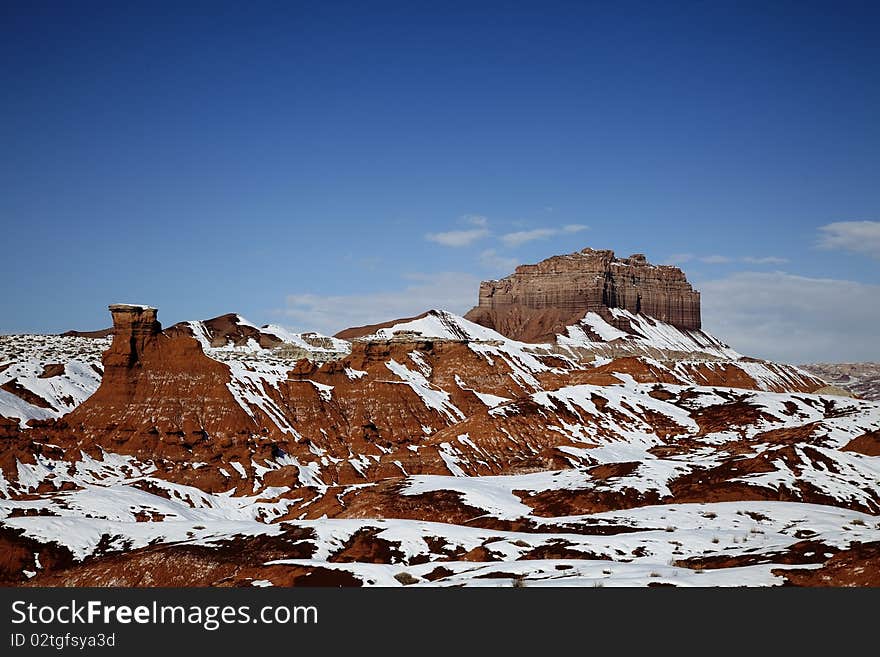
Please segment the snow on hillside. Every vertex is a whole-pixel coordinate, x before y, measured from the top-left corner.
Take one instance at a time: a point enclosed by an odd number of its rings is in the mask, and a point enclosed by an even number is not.
[[[227,386],[237,402],[246,413],[258,420],[257,410],[281,431],[293,436],[299,435],[274,399],[280,384],[288,378],[288,373],[295,363],[304,358],[318,361],[335,360],[350,352],[352,346],[347,341],[315,333],[295,333],[277,325],[267,325],[259,327],[239,315],[234,315],[236,326],[250,328],[260,334],[269,336],[282,342],[280,346],[264,347],[253,337],[249,337],[244,344],[238,344],[230,337],[223,346],[212,346],[213,337],[203,321],[186,322],[193,335],[200,343],[206,356],[228,365],[230,372],[230,380]],[[329,398],[332,389],[321,389],[321,394]]]
[[[568,328],[568,336],[559,336],[559,345],[522,343],[447,311],[431,310],[422,317],[377,330],[374,334],[358,338],[358,342],[389,340],[403,342],[415,339],[461,341],[493,367],[499,361],[509,368],[511,378],[526,391],[543,391],[540,377],[551,372],[561,373],[608,363],[607,353],[639,356],[648,365],[667,371],[674,380],[694,384],[707,383],[694,373],[700,367],[714,369],[719,361],[733,363],[763,389],[799,388],[807,375],[795,368],[745,359],[715,338],[701,331],[682,330],[651,318],[612,308],[615,317],[629,323],[632,332],[626,332],[612,326],[596,313],[588,313],[580,324]],[[264,348],[253,338],[236,345],[231,339],[221,347],[211,347],[212,336],[202,322],[189,322],[192,333],[200,342],[206,355],[228,365],[231,373],[230,390],[243,409],[252,416],[258,408],[283,432],[297,435],[296,430],[273,399],[292,365],[303,357],[320,362],[340,358],[351,351],[351,342],[312,333],[293,333],[279,326],[268,325],[256,330],[283,340],[282,347]],[[461,411],[449,402],[449,393],[428,380],[422,372],[425,363],[414,362],[415,368],[391,360],[387,366],[400,382],[407,384],[420,397],[427,408],[438,410],[451,424],[462,419]],[[490,406],[496,406],[506,398],[473,388],[469,389]],[[583,364],[577,355],[585,350],[599,354],[591,364]],[[238,325],[256,328],[254,324],[236,315]],[[656,360],[650,355],[665,356],[676,354],[675,360]],[[332,402],[332,388],[321,392],[328,402]],[[556,357],[555,364],[548,365],[546,356]],[[588,336],[584,328],[602,340]],[[681,360],[682,355],[694,360]]]
[[[429,310],[425,316],[411,321],[399,323],[390,327],[379,329],[373,334],[359,338],[360,341],[381,340],[393,339],[397,336],[412,334],[418,335],[424,338],[432,338],[452,340],[484,341],[523,344],[512,340],[493,330],[479,325],[453,313],[442,310]]]
[[[421,338],[462,341],[491,364],[498,360],[508,365],[516,382],[528,390],[542,390],[538,376],[560,367],[568,371],[581,368],[579,354],[593,353],[593,366],[606,363],[608,357],[632,355],[686,383],[706,383],[694,374],[694,365],[713,368],[716,361],[729,361],[767,390],[802,386],[808,374],[793,367],[746,359],[706,332],[679,329],[648,317],[611,308],[614,317],[630,327],[628,332],[611,325],[596,313],[588,313],[579,324],[568,327],[566,335],[559,336],[558,345],[521,343],[450,312],[434,309],[421,318],[381,329],[359,341]],[[23,420],[56,418],[70,411],[92,394],[99,386],[101,353],[109,346],[110,338],[97,339],[51,336],[0,336],[0,376],[0,415]],[[259,326],[236,314],[232,324],[252,331],[246,340],[229,338],[223,346],[211,346],[216,337],[201,320],[184,323],[209,357],[230,365],[232,376],[231,390],[248,413],[254,405],[268,412],[271,417],[280,416],[267,394],[267,386],[275,388],[295,362],[305,357],[320,362],[342,358],[352,350],[349,341],[313,333],[296,333],[276,325]],[[44,367],[53,364],[64,367],[61,373],[44,379]],[[256,338],[262,335],[282,344],[271,348],[262,347]],[[558,365],[548,366],[543,356],[556,355]],[[475,389],[474,393],[493,400],[498,397]],[[433,403],[428,396],[446,393],[434,389],[425,399],[428,406]],[[279,420],[279,425],[289,431],[289,424]]]
[[[74,409],[97,390],[100,383],[102,354],[109,346],[112,338],[87,338],[44,335],[0,335],[0,416],[19,419],[21,423],[34,419],[58,418]]]
[[[826,380],[832,385],[840,387],[849,391],[860,398],[876,401],[880,401],[880,363],[864,362],[866,363],[821,363],[802,365],[801,367],[811,373]]]
[[[589,365],[558,358],[550,346],[518,343],[450,314],[439,312],[383,330],[387,340],[465,340],[466,348],[490,364],[505,363],[530,394],[515,400],[488,394],[456,375],[453,386],[479,394],[484,407],[468,416],[434,375],[432,363],[420,350],[340,373],[348,386],[370,385],[381,371],[381,382],[405,386],[447,423],[448,429],[399,447],[349,446],[348,461],[362,478],[355,485],[335,477],[340,460],[312,441],[306,458],[280,453],[269,458],[180,464],[189,483],[203,470],[217,469],[226,478],[209,490],[167,480],[167,464],[106,452],[57,458],[35,452],[32,461],[16,459],[14,472],[0,472],[0,524],[42,544],[68,550],[77,564],[100,563],[103,553],[129,555],[142,549],[174,551],[196,545],[222,551],[255,537],[290,538],[306,556],[257,559],[240,583],[285,584],[280,572],[316,569],[344,574],[368,586],[626,585],[727,586],[784,584],[784,569],[814,568],[851,546],[879,541],[880,457],[845,449],[855,439],[880,431],[880,404],[837,396],[767,392],[728,387],[640,383],[624,373],[616,385],[578,384],[545,389],[541,378]],[[109,341],[28,337],[5,342],[3,378],[59,404],[81,401],[99,382],[92,364]],[[261,413],[299,443],[301,426],[276,402],[292,362],[272,358],[256,341],[211,348],[207,333],[200,340],[207,355],[229,365],[229,389],[247,413]],[[650,322],[640,339],[620,336],[597,316],[585,318],[593,333],[623,343],[684,344],[666,329]],[[414,461],[428,463],[433,452],[449,474],[407,474],[400,452],[412,452]],[[60,414],[62,409],[18,408],[24,399],[3,390],[9,412]],[[306,379],[329,407],[339,401],[335,387]],[[321,338],[288,334],[284,344],[313,347]],[[40,547],[27,547],[33,578],[41,575]],[[562,464],[537,470],[534,464],[550,452],[563,457]],[[63,353],[70,359],[45,379],[39,375]],[[727,490],[753,501],[720,501]],[[646,361],[676,372],[676,365],[642,356]],[[9,358],[32,346],[33,359]],[[344,516],[351,504],[353,517],[327,517],[327,509]],[[373,467],[386,466],[380,477],[369,478]],[[468,476],[486,470],[505,474]],[[531,469],[510,467],[526,461]]]
[[[713,369],[724,363],[732,364],[764,390],[799,389],[812,380],[821,383],[807,372],[790,365],[773,363],[747,358],[706,332],[679,328],[644,315],[636,315],[624,310],[612,308],[610,312],[630,330],[625,331],[610,324],[597,313],[589,312],[579,324],[567,327],[565,335],[558,335],[556,344],[536,344],[520,342],[447,311],[431,310],[424,317],[381,329],[359,341],[384,340],[403,341],[414,338],[468,341],[469,347],[489,359],[500,358],[510,365],[521,384],[534,390],[541,388],[534,375],[551,369],[542,362],[540,356],[555,355],[568,370],[584,367],[584,355],[592,359],[592,366],[604,365],[612,358],[634,356],[659,369],[668,371],[673,378],[684,383],[703,384],[710,382],[699,374],[701,368]]]
[[[296,333],[278,325],[266,325],[261,328],[239,315],[234,315],[235,326],[252,329],[251,336],[242,344],[231,336],[227,337],[225,343],[219,346],[211,346],[215,338],[205,321],[196,320],[184,322],[194,336],[200,343],[206,355],[223,362],[245,358],[252,361],[254,356],[270,361],[295,361],[304,357],[320,360],[334,359],[350,352],[351,346],[349,342],[333,337],[312,332]],[[257,339],[264,336],[270,338],[274,341],[281,341],[282,345],[273,347],[263,347]]]
[[[276,336],[285,343],[290,344],[318,353],[324,352],[335,353],[348,353],[351,348],[349,341],[313,332],[294,333],[279,325],[273,324],[268,324],[259,329],[262,333]]]
[[[29,538],[68,549],[77,563],[99,553],[132,553],[142,548],[198,546],[217,549],[255,537],[294,536],[309,558],[268,558],[252,567],[250,578],[270,585],[286,568],[320,568],[347,572],[367,586],[398,586],[404,583],[425,586],[644,586],[661,584],[679,586],[771,586],[785,583],[781,571],[792,568],[792,556],[800,568],[814,568],[842,549],[880,540],[878,517],[841,508],[788,502],[760,501],[660,504],[618,511],[562,516],[537,515],[514,490],[563,490],[573,483],[571,470],[522,476],[473,478],[426,476],[406,478],[402,494],[414,496],[433,491],[460,491],[466,504],[484,510],[487,518],[518,519],[532,527],[525,532],[416,519],[334,518],[272,522],[298,502],[294,499],[267,500],[264,496],[232,496],[170,483],[155,477],[151,466],[108,454],[103,461],[86,459],[76,468],[75,488],[35,499],[0,500],[0,522]],[[338,558],[355,543],[356,535],[385,547],[383,560]],[[33,577],[44,567],[34,558]],[[140,523],[145,515],[155,520]]]
[[[624,352],[641,353],[648,351],[663,351],[699,355],[727,360],[739,360],[743,356],[707,332],[679,328],[644,315],[635,315],[623,309],[613,308],[608,310],[617,321],[629,327],[628,332],[613,326],[597,313],[591,311],[577,324],[566,328],[567,335],[559,335],[558,341],[560,345],[567,348],[594,349],[602,350],[607,344],[612,344],[618,349]]]

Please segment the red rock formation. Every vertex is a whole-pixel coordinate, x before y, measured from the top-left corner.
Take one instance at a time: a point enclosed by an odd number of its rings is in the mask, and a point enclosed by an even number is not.
[[[7,418],[3,416],[0,416],[0,438],[14,438],[18,436],[19,432],[19,421],[16,419]]]
[[[98,339],[107,337],[112,335],[113,330],[111,326],[110,328],[93,331],[86,331],[70,330],[60,334],[61,337],[77,337]]]
[[[780,555],[779,541],[791,529],[791,542],[813,532],[784,510],[778,523],[772,507],[701,510],[699,529],[719,528],[720,540],[693,542],[692,526],[670,516],[629,527],[625,510],[654,505],[729,502],[796,502],[878,513],[880,490],[859,456],[835,451],[876,454],[878,418],[867,402],[795,395],[776,397],[714,385],[754,388],[760,383],[797,391],[811,384],[791,371],[744,359],[695,361],[628,356],[596,363],[541,346],[524,346],[505,340],[467,338],[461,319],[433,312],[426,322],[454,338],[406,330],[355,342],[350,353],[327,363],[275,359],[261,364],[258,350],[201,347],[222,333],[225,348],[245,324],[234,316],[217,328],[162,331],[153,308],[113,305],[114,341],[102,359],[106,373],[99,391],[61,421],[0,421],[0,498],[10,513],[0,521],[0,585],[246,585],[265,580],[278,585],[359,584],[360,578],[330,567],[355,561],[390,565],[401,584],[458,576],[440,563],[565,560],[569,570],[579,561],[646,559],[664,525],[680,567],[705,570],[757,564],[824,563],[827,575],[845,583],[876,584],[859,570],[876,566],[876,550],[829,558],[873,529],[870,516],[840,515],[854,538],[832,548],[816,544]],[[72,519],[81,518],[92,532],[106,515],[115,521],[108,533],[76,550]],[[316,529],[336,517],[366,524],[342,537]],[[616,534],[614,552],[600,541],[571,542],[579,534]],[[425,549],[415,555],[393,536],[422,536]],[[521,475],[506,491],[500,477],[473,483],[460,476]],[[312,559],[320,548],[328,567],[282,563],[290,559]],[[620,511],[618,520],[573,520],[586,513]],[[819,584],[807,571],[790,575],[792,583]],[[794,478],[796,485],[775,485],[777,471]],[[520,532],[501,549],[497,532]],[[396,569],[431,563],[414,577]],[[443,522],[464,526],[446,534],[437,529]],[[124,532],[153,538],[132,545]],[[272,528],[255,532],[250,514]],[[402,529],[403,519],[432,522]],[[764,544],[764,521],[774,540]],[[698,513],[680,507],[672,516]],[[819,485],[832,476],[836,488]],[[823,509],[820,527],[830,526]]]
[[[427,312],[413,317],[395,319],[376,324],[353,327],[345,329],[337,333],[334,337],[346,340],[350,340],[374,334],[379,330],[385,328],[389,328],[398,324],[413,321],[424,317],[428,314]]]
[[[474,391],[497,398],[520,399],[532,392],[501,351],[487,356],[460,340],[432,339],[359,341],[349,355],[323,365],[305,360],[278,370],[282,376],[273,383],[240,379],[253,366],[244,361],[227,364],[206,356],[188,324],[162,332],[154,309],[135,306],[112,306],[115,339],[104,357],[105,375],[97,392],[63,420],[66,424],[56,442],[65,443],[64,433],[76,436],[80,444],[98,445],[112,451],[144,457],[157,456],[172,462],[251,462],[252,457],[267,456],[278,450],[298,458],[311,459],[310,448],[316,448],[343,462],[326,464],[323,471],[329,481],[352,483],[396,471],[398,461],[409,473],[447,473],[437,445],[458,435],[429,439],[475,415],[480,428],[473,435],[494,434],[495,418],[486,414],[486,404]],[[641,382],[683,383],[670,369],[653,367],[634,357],[618,359],[600,368],[565,365],[556,355],[531,355],[547,368],[534,371],[535,385],[548,390],[580,383],[611,385],[621,382],[614,374],[624,372]],[[702,381],[753,388],[756,381],[733,364],[713,364],[712,368],[693,364],[693,376]],[[445,396],[456,411],[438,409],[389,371],[392,364],[401,364],[413,373],[425,368],[425,385]],[[359,474],[345,460],[353,452],[378,457]],[[507,457],[512,468],[546,466],[542,457],[533,463],[531,453]],[[236,321],[216,332],[224,346],[240,322]],[[209,477],[212,469],[200,469],[199,477]],[[416,453],[407,447],[420,444],[425,447]],[[272,418],[260,409],[272,408]],[[497,346],[483,345],[483,349],[501,349]]]
[[[198,322],[204,330],[205,335],[212,347],[222,347],[231,344],[238,346],[246,345],[249,340],[253,340],[264,348],[272,348],[282,343],[281,339],[269,333],[265,332],[243,320],[240,315],[233,313],[228,313],[214,318]],[[165,332],[170,336],[183,335],[193,336],[193,330],[192,325],[186,321],[169,327]]]
[[[411,342],[380,341],[356,344],[351,354],[341,360],[320,365],[302,359],[276,386],[257,384],[248,390],[278,410],[278,416],[269,418],[254,404],[248,413],[229,388],[233,378],[228,365],[208,357],[185,324],[163,332],[152,308],[113,305],[114,341],[103,357],[105,374],[97,392],[65,418],[55,439],[64,444],[69,433],[78,443],[145,458],[159,457],[167,462],[251,462],[251,458],[266,458],[278,452],[310,459],[310,444],[339,459],[354,452],[382,456],[382,449],[397,449],[396,458],[411,472],[447,472],[435,448],[418,454],[405,447],[425,438],[424,427],[440,430],[463,418],[429,407],[415,391],[393,379],[387,365],[391,360],[414,367],[409,355],[414,353],[432,368],[431,383],[450,392],[450,402],[467,415],[486,408],[470,387],[505,397],[518,397],[529,392],[515,381],[506,362],[492,364],[461,341],[430,340]],[[328,463],[325,474],[334,481],[353,483],[365,478],[345,462],[338,466]],[[385,461],[366,466],[372,476],[388,476],[400,470]],[[216,471],[206,467],[199,471],[199,487],[210,489],[213,484],[205,479]],[[553,388],[563,383],[556,373],[538,375]],[[280,482],[299,477],[295,472],[272,474]],[[315,384],[333,387],[332,399],[324,396]],[[295,436],[281,428],[288,424],[296,429]],[[353,370],[363,374],[353,378],[347,373]]]
[[[880,541],[862,544],[855,544],[851,548],[843,550],[826,561],[818,568],[789,570],[779,569],[772,572],[786,578],[788,584],[796,586],[827,587],[880,587]]]
[[[681,328],[697,329],[701,327],[699,292],[694,290],[681,270],[675,267],[650,265],[640,253],[625,259],[615,258],[613,251],[588,249],[568,255],[551,257],[534,265],[521,265],[512,275],[500,280],[482,282],[480,288],[478,306],[469,311],[466,318],[515,339],[530,342],[550,341],[568,325],[575,324],[588,310],[600,313],[613,323],[613,318],[606,312],[610,308],[621,308],[634,313],[642,313]]]
[[[109,351],[104,354],[105,378],[108,373],[107,368],[123,366],[129,368],[139,361],[147,343],[154,343],[156,337],[161,331],[161,324],[156,320],[157,310],[151,307],[122,304],[115,304],[108,306],[113,320],[114,338]]]
[[[173,458],[185,456],[196,443],[229,438],[230,433],[246,428],[257,430],[257,424],[238,404],[227,386],[230,379],[228,366],[206,357],[198,341],[185,335],[169,336],[163,333],[154,308],[119,304],[110,306],[114,324],[114,340],[103,356],[104,374],[101,384],[96,393],[66,417],[65,422],[78,437],[95,439],[103,446],[110,444],[119,451],[144,455],[154,453]]]

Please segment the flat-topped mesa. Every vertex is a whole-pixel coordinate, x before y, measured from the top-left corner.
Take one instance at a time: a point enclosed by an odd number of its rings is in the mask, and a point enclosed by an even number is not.
[[[556,333],[564,333],[564,327],[576,323],[589,311],[597,312],[613,321],[608,309],[618,308],[647,315],[684,329],[701,329],[700,295],[687,280],[683,272],[677,267],[650,264],[641,253],[622,259],[616,258],[613,251],[586,249],[572,254],[552,257],[535,264],[516,267],[515,273],[505,278],[481,283],[479,294],[479,305],[467,313],[466,318],[515,339],[531,342],[551,341]]]

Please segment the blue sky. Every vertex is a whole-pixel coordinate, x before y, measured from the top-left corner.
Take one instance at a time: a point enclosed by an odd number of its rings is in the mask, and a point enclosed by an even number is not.
[[[213,3],[182,10],[174,3],[123,7],[121,3],[8,3],[0,9],[0,216],[2,227],[0,332],[48,332],[108,325],[107,303],[129,301],[157,305],[164,324],[236,311],[256,322],[327,331],[442,306],[461,313],[475,303],[478,280],[508,274],[512,265],[590,246],[680,264],[703,293],[705,324],[743,352],[788,360],[880,360],[876,337],[880,302],[880,9],[870,3],[301,3]]]

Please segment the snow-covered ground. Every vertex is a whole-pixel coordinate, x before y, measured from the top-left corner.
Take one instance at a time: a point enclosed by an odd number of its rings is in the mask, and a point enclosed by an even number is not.
[[[282,348],[264,348],[254,338],[217,345],[203,322],[188,323],[207,356],[228,365],[230,395],[253,418],[267,421],[306,452],[177,464],[140,460],[121,454],[46,447],[0,471],[0,525],[37,542],[27,573],[41,574],[40,545],[68,550],[76,562],[152,547],[224,546],[249,537],[294,535],[312,551],[308,558],[267,558],[253,585],[273,585],[279,568],[345,571],[366,585],[764,586],[784,583],[778,569],[815,566],[849,546],[880,541],[880,455],[845,448],[855,439],[880,431],[880,404],[837,396],[768,391],[802,388],[804,375],[796,368],[747,359],[706,333],[682,330],[642,316],[613,310],[618,326],[591,312],[555,344],[523,344],[445,311],[432,311],[422,318],[382,329],[362,341],[446,340],[480,367],[437,378],[438,363],[417,348],[377,362],[344,363],[332,385],[304,377],[297,381],[325,413],[346,417],[340,389],[382,385],[408,395],[399,412],[431,417],[405,447],[374,446],[333,457],[321,443],[329,434],[306,438],[301,422],[307,411],[280,404],[293,364],[306,353],[321,363],[352,351],[350,342],[255,325],[238,316],[238,324],[282,339]],[[0,349],[0,415],[24,420],[59,418],[89,397],[101,383],[101,356],[110,339],[3,336]],[[675,383],[639,383],[630,372],[610,372],[610,383],[564,384],[573,373],[585,378],[621,355]],[[733,366],[760,390],[702,384]],[[198,470],[220,472],[208,490],[168,480],[173,467],[198,481]],[[434,456],[436,469],[409,469],[449,474],[408,474],[405,456],[420,467]],[[352,486],[337,475],[344,460],[360,478]],[[288,467],[294,474],[281,485],[265,484],[272,474]],[[384,547],[367,556],[350,553],[363,542]],[[510,380],[501,388],[491,381],[499,371]],[[404,518],[382,512],[386,508],[407,510]],[[727,494],[749,501],[720,501]]]
[[[279,536],[297,529],[309,530],[310,559],[269,560],[264,566],[285,565],[348,571],[369,586],[398,586],[403,572],[420,585],[508,586],[512,585],[633,586],[668,584],[679,586],[767,586],[784,582],[770,571],[791,566],[780,560],[807,537],[812,547],[801,551],[800,564],[817,564],[850,545],[880,540],[880,517],[823,505],[763,501],[657,505],[577,516],[549,517],[535,515],[512,491],[524,489],[565,489],[575,476],[572,471],[507,477],[411,477],[404,481],[404,495],[416,495],[431,490],[460,491],[467,504],[486,511],[486,517],[519,519],[532,524],[530,531],[510,531],[419,520],[370,518],[301,520],[278,523],[265,522],[296,503],[295,499],[266,500],[264,496],[238,497],[222,493],[214,494],[156,479],[151,467],[108,454],[103,460],[85,459],[77,468],[78,490],[61,491],[29,500],[0,500],[1,524],[37,541],[66,547],[78,562],[98,552],[129,551],[157,544],[215,546],[247,536]],[[394,547],[387,563],[340,562],[334,558],[358,535],[367,532],[373,541]],[[718,558],[744,564],[717,568],[710,566]],[[164,492],[160,495],[144,490],[144,483]],[[425,578],[442,566],[442,576]],[[153,520],[138,523],[145,513]]]
[[[0,385],[8,389],[0,389],[0,416],[19,419],[23,423],[31,419],[58,418],[74,409],[98,389],[102,375],[101,359],[103,351],[109,347],[110,338],[90,338],[36,335],[0,335]]]

